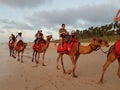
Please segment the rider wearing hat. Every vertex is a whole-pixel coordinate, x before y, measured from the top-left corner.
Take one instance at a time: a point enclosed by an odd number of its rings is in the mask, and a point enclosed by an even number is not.
[[[16,47],[19,41],[23,41],[22,32],[19,32],[17,36],[16,37],[15,47]]]

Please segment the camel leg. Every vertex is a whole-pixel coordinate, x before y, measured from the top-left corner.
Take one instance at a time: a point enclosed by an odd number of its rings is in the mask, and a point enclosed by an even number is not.
[[[42,66],[46,66],[44,63],[44,59],[45,53],[46,51],[43,52],[42,60],[43,62],[42,61]]]
[[[12,56],[11,51],[11,49],[9,49],[10,56]]]
[[[11,56],[16,59],[16,57],[17,51],[15,51],[13,55]]]
[[[38,54],[38,59],[36,61],[37,65],[39,63],[40,55],[39,51]],[[36,51],[36,53],[37,53],[37,52]]]
[[[37,64],[37,51],[35,51],[35,61]]]
[[[120,77],[120,58],[118,58],[118,63],[119,65],[118,70],[118,74],[117,72],[119,79]]]
[[[63,55],[61,55],[61,64],[63,69],[63,73],[66,74],[66,72],[64,68],[63,57]]]
[[[24,51],[22,51],[21,54],[21,63],[23,63],[23,55]]]
[[[34,57],[35,51],[33,51],[32,63],[33,61],[34,63]]]
[[[59,60],[61,57],[63,55],[59,53],[58,56],[57,60],[57,64],[56,68],[59,70],[60,69],[58,63],[59,65]]]
[[[75,57],[75,64],[76,64],[78,59],[80,55],[81,54],[77,54]],[[68,70],[68,74],[71,74],[72,70]]]
[[[110,64],[114,61],[115,61],[116,58],[115,55],[110,54],[108,57],[107,61],[106,62],[103,67],[102,73],[99,83],[103,83],[103,80],[104,74]]]
[[[18,52],[18,61],[20,61],[20,52]]]
[[[72,75],[73,77],[77,77],[75,74],[76,65],[74,60],[74,56],[72,55],[70,55],[70,59],[72,63],[73,67],[72,68]]]
[[[76,64],[78,59],[80,55],[81,54],[77,54],[75,57],[75,64]]]

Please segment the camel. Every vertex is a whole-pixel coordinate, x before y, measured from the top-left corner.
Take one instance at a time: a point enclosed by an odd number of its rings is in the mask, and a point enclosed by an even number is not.
[[[14,41],[10,43],[10,42],[9,40],[8,47],[9,45],[9,50],[10,56],[13,56],[14,54],[14,44],[15,42]]]
[[[48,49],[50,42],[51,38],[52,40],[52,35],[49,35],[45,37],[47,38],[46,42],[42,47],[40,51],[36,50],[33,49],[33,53],[32,62],[34,62],[34,57],[35,59],[36,64],[40,63],[39,62],[40,57],[40,53],[43,53],[42,58],[42,65],[45,66],[44,59],[45,54],[47,49]],[[38,58],[37,59],[37,57],[38,57]]]
[[[20,40],[18,43],[18,47],[17,45],[14,49],[15,53],[13,56],[15,59],[17,54],[18,54],[18,59],[16,60],[20,61],[21,59],[21,63],[23,63],[23,54],[25,49],[27,45],[27,43],[24,43],[24,42]],[[20,54],[21,54],[21,58],[20,59]]]
[[[101,40],[97,38],[94,38],[88,46],[84,46],[80,44],[77,42],[76,41],[73,45],[72,51],[73,53],[67,55],[69,56],[72,63],[72,67],[70,71],[69,69],[67,73],[69,74],[73,73],[72,74],[73,77],[77,77],[75,73],[76,65],[78,59],[81,53],[82,54],[88,54],[94,51],[96,51],[100,49],[102,47],[109,47],[109,45],[107,41]],[[59,71],[58,63],[60,58],[61,62],[62,68],[63,70],[64,75],[66,72],[64,68],[63,57],[63,55],[65,54],[61,53],[58,52],[57,62],[57,66],[56,66]]]
[[[103,84],[103,82],[104,74],[107,69],[109,65],[117,59],[118,61],[118,65],[119,65],[117,74],[118,74],[119,79],[120,77],[120,57],[117,58],[116,52],[115,47],[116,49],[115,45],[115,44],[111,46],[109,50],[109,52],[107,56],[107,60],[103,66],[101,78],[100,77],[99,83]],[[119,17],[120,11],[120,9],[119,9],[116,14],[114,18],[114,22],[119,22],[120,20],[120,15]],[[118,39],[119,38],[118,40],[120,40],[120,35],[119,35]]]
[[[118,74],[119,79],[120,77],[120,57],[117,58],[116,51],[115,48],[115,44],[110,47],[107,57],[107,60],[103,66],[102,73],[99,83],[101,83],[102,85],[103,81],[104,74],[110,64],[112,63],[117,59],[118,61],[118,65],[119,65],[117,74]]]

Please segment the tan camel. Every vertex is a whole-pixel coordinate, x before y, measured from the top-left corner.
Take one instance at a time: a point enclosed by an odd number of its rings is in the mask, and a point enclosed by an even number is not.
[[[120,79],[120,58],[118,58],[117,57],[115,47],[115,45],[112,45],[109,50],[109,52],[107,56],[107,60],[103,66],[102,73],[99,83],[103,83],[103,80],[104,74],[110,64],[116,60],[116,58],[117,58],[119,67],[118,68],[118,73],[117,73]]]
[[[33,50],[33,53],[32,62],[34,62],[34,57],[35,59],[35,61],[38,65],[40,57],[40,53],[43,53],[42,60],[42,65],[45,66],[44,61],[44,57],[47,49],[48,49],[50,42],[51,38],[52,40],[52,35],[49,35],[45,37],[47,38],[46,42],[42,47],[40,51],[36,50]],[[38,58],[37,59],[37,57],[38,57]]]
[[[117,73],[120,79],[120,58],[118,58],[117,57],[115,48],[115,44],[111,46],[109,50],[109,52],[107,56],[107,61],[106,62],[103,66],[102,73],[99,83],[103,83],[103,80],[104,74],[110,64],[116,60],[116,57],[118,61],[119,66],[118,69],[118,73]],[[119,22],[120,20],[120,16],[119,15],[120,13],[120,9],[119,9],[116,14],[114,18],[114,22]],[[120,40],[120,35],[119,38]]]
[[[69,56],[72,63],[72,67],[71,70],[68,71],[68,74],[71,74],[71,72],[73,77],[77,77],[75,74],[76,64],[78,59],[81,53],[82,54],[88,54],[92,52],[93,51],[97,51],[97,50],[101,48],[99,47],[104,47],[104,46],[108,47],[109,45],[107,41],[101,40],[97,38],[94,38],[88,46],[84,46],[80,44],[77,42],[75,42],[72,49],[73,53],[68,55]],[[61,64],[63,69],[63,72],[66,73],[65,68],[64,70],[63,57],[64,54],[60,53],[58,53],[57,64],[57,69],[59,69],[58,65],[59,59],[61,60]]]
[[[22,64],[23,62],[23,54],[25,49],[27,45],[27,43],[22,42],[24,41],[19,41],[18,44],[19,45],[14,48],[15,52],[14,56],[12,57],[16,58],[17,53],[18,55],[18,61],[22,60],[21,61]],[[21,57],[20,59],[20,55],[21,53]]]

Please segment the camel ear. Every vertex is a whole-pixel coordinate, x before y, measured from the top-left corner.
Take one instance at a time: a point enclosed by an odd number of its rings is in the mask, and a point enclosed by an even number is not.
[[[100,43],[103,41],[100,39],[99,42]]]
[[[97,38],[93,38],[93,41],[97,40],[95,39]]]

